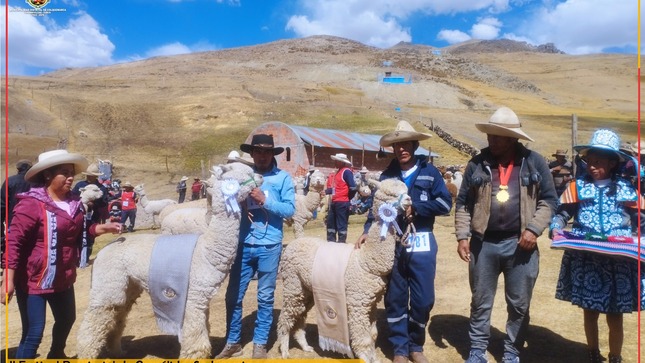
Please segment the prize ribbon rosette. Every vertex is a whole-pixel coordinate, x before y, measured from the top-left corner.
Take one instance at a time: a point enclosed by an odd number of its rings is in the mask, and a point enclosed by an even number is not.
[[[383,222],[380,233],[380,238],[385,238],[388,230],[390,226],[394,227],[398,234],[403,234],[401,230],[396,222],[397,212],[396,208],[390,204],[386,203],[379,207],[378,212],[379,217]]]
[[[551,248],[555,249],[576,250],[631,258],[645,260],[645,242],[642,238],[639,246],[638,240],[627,236],[607,236],[599,234],[592,234],[588,233],[582,234],[565,231],[560,235],[552,240]]]
[[[224,180],[221,186],[221,190],[224,197],[225,201],[226,208],[228,213],[240,214],[240,208],[238,203],[236,199],[238,193],[240,189],[240,184],[236,180],[228,179]]]

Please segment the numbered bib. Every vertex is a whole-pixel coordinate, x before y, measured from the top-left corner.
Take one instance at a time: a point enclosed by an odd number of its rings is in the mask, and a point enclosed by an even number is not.
[[[122,204],[123,207],[125,207],[129,206],[129,202],[127,201],[123,201]]]
[[[430,232],[419,232],[415,234],[410,234],[406,242],[411,246],[405,249],[408,253],[419,252],[430,252]]]

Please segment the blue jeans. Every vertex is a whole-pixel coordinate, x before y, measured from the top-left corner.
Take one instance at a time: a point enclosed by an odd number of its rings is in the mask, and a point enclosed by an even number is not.
[[[18,359],[34,359],[42,339],[46,320],[46,306],[48,303],[55,321],[52,330],[52,344],[47,358],[65,358],[64,352],[67,338],[75,321],[76,315],[74,287],[64,291],[47,294],[28,294],[16,288],[16,296],[22,323],[22,334],[15,358]]]
[[[257,296],[258,308],[253,339],[254,344],[266,344],[267,342],[273,319],[274,292],[276,287],[276,282],[282,247],[282,243],[270,245],[255,245],[241,244],[231,270],[225,299],[227,312],[227,343],[232,344],[240,342],[242,325],[242,303],[250,281],[255,272],[258,271],[258,279]]]
[[[497,241],[482,241],[476,238],[471,239],[470,248],[472,256],[469,267],[469,277],[472,294],[469,338],[471,342],[471,349],[487,350],[490,333],[491,316],[499,275],[503,274],[505,282],[505,296],[507,308],[506,336],[504,340],[504,351],[518,356],[523,345],[530,318],[529,311],[533,289],[539,272],[539,250],[528,251],[521,249],[517,244],[518,238],[514,237]]]

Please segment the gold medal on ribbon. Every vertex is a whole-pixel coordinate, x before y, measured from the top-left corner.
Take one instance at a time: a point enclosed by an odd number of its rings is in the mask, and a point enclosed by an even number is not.
[[[508,190],[507,192],[508,186],[506,185],[500,185],[499,190],[496,196],[496,198],[500,203],[504,203],[509,200],[509,195]]]

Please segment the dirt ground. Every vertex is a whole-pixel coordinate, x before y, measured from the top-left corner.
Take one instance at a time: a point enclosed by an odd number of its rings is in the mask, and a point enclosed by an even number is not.
[[[439,243],[436,283],[436,300],[428,327],[424,351],[430,362],[461,362],[466,358],[469,350],[468,331],[469,304],[471,294],[468,286],[467,265],[457,257],[452,216],[438,217],[435,230]],[[554,295],[562,251],[549,249],[550,241],[544,236],[539,239],[541,258],[541,267],[532,302],[530,331],[525,349],[521,357],[523,362],[536,362],[571,363],[586,361],[586,349],[581,310],[566,302],[555,300]],[[179,345],[176,337],[162,334],[157,328],[151,308],[149,296],[144,293],[138,300],[129,316],[122,343],[128,358],[179,358]],[[488,356],[491,362],[501,361],[506,311],[501,277],[494,308]],[[210,331],[213,355],[217,354],[225,344],[225,316],[224,295],[228,281],[227,279],[211,302]],[[69,338],[66,353],[70,356],[76,355],[76,334],[87,305],[91,268],[79,270],[78,279],[75,285],[77,309],[77,320]],[[244,348],[243,357],[251,357],[253,328],[256,308],[256,282],[252,280],[245,298],[242,341]],[[308,353],[298,348],[292,339],[290,354],[291,359],[344,358],[339,354],[322,351],[318,346],[314,311],[308,317],[306,329],[308,339],[316,352]],[[634,313],[625,315],[624,323],[625,341],[623,351],[624,362],[637,362],[638,316]],[[2,314],[3,326],[8,323],[8,349],[11,356],[17,347],[21,333],[19,313],[15,299],[8,305],[8,315]],[[382,301],[378,307],[378,336],[376,344],[379,356],[384,362],[392,360],[392,350],[387,338],[387,328]],[[43,341],[38,352],[42,358],[46,355],[51,341],[52,317],[48,315],[48,321]],[[350,241],[354,241],[362,230],[363,216],[352,216],[350,222]],[[306,226],[306,235],[321,237],[325,234],[321,223],[318,219]],[[600,323],[601,350],[605,356],[608,349],[606,324],[601,316]],[[276,336],[274,329],[268,342],[269,358],[280,358],[278,347],[275,343]],[[279,280],[276,295],[274,327],[282,305],[282,287]],[[110,240],[111,236],[101,236],[97,242],[99,248]],[[286,230],[285,244],[293,239],[292,231]]]

